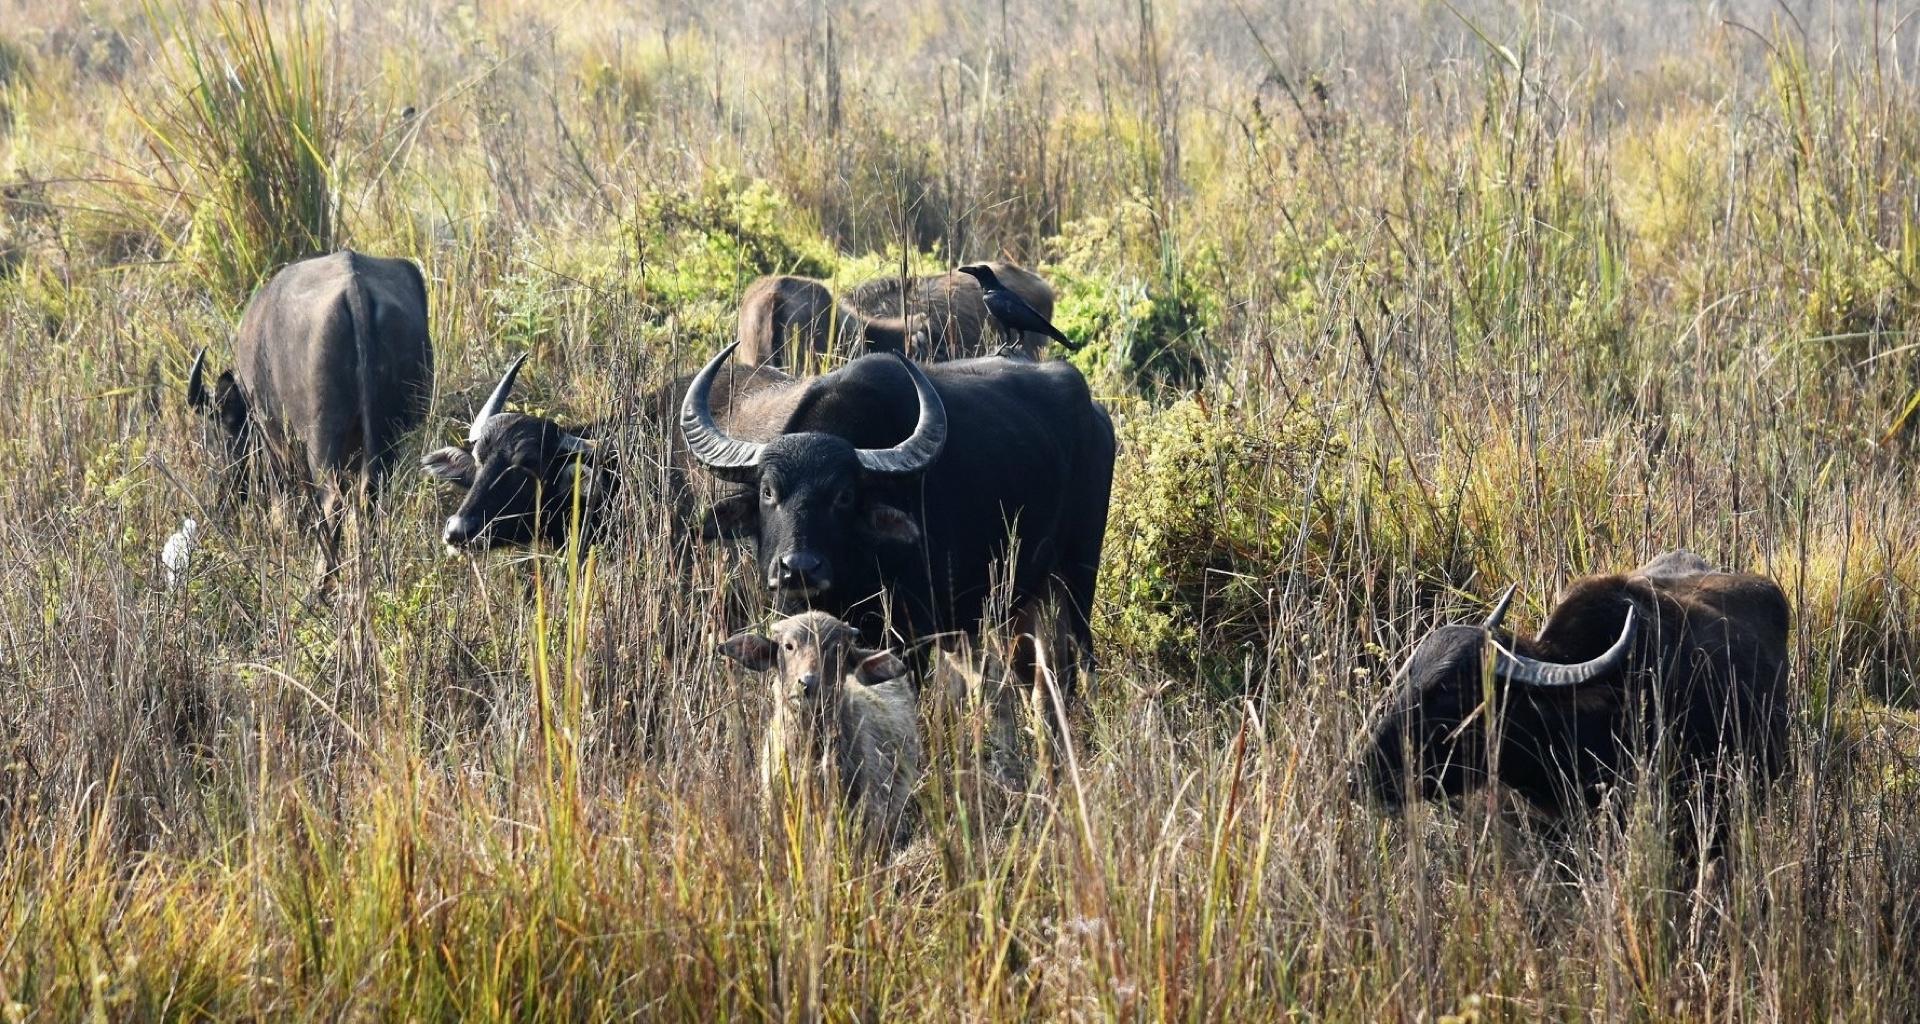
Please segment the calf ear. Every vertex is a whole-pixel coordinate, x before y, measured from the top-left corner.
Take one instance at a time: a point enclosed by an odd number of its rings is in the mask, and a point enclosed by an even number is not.
[[[721,653],[753,671],[765,671],[773,668],[776,662],[776,646],[770,638],[752,633],[740,633],[719,644]]]
[[[467,490],[472,486],[475,468],[471,454],[459,447],[445,447],[429,453],[422,458],[421,466],[428,475]]]
[[[919,524],[906,512],[894,506],[877,502],[867,508],[862,521],[863,531],[872,539],[882,542],[915,545],[921,540],[922,534]]]
[[[701,525],[701,540],[710,542],[751,535],[756,530],[758,511],[758,506],[752,493],[741,493],[719,498],[703,517]]]
[[[854,672],[861,683],[868,685],[875,685],[907,675],[908,669],[904,661],[889,649],[876,652],[856,651],[856,656],[862,656]]]

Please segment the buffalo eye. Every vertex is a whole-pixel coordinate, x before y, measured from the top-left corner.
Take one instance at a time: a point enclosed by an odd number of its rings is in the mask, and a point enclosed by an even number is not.
[[[836,509],[844,510],[853,507],[855,500],[855,496],[853,488],[849,486],[841,489],[835,497],[834,505]]]
[[[763,483],[760,490],[760,497],[762,502],[769,505],[775,504],[776,500],[776,496],[774,488],[771,483]]]

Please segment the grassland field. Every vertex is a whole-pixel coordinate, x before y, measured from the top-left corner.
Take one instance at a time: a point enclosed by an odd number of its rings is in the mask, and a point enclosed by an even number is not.
[[[776,1020],[1899,1021],[1920,1018],[1920,423],[1920,7],[1908,1],[1079,0],[1069,3],[527,0],[0,2],[0,1016],[7,1020]],[[731,337],[741,289],[768,272],[854,281],[1006,257],[1040,269],[1121,444],[1095,627],[1100,666],[1063,759],[1003,815],[982,784],[968,722],[934,718],[919,838],[896,859],[865,857],[831,814],[763,821],[754,759],[766,687],[717,656],[726,610],[744,599],[739,551],[676,551],[668,509],[643,486],[623,491],[625,531],[577,570],[556,554],[449,559],[436,538],[450,499],[410,467],[392,483],[331,593],[317,601],[314,544],[284,510],[221,506],[217,439],[183,401],[187,364],[202,345],[224,361],[244,299],[287,259],[344,246],[418,260],[428,281],[438,386],[419,450],[453,441],[508,359],[532,351],[519,400],[571,423],[620,416]],[[1721,880],[1677,885],[1656,799],[1556,834],[1487,796],[1387,814],[1351,799],[1345,775],[1355,737],[1411,644],[1519,582],[1518,627],[1536,626],[1564,584],[1678,546],[1779,579],[1794,603],[1792,768],[1765,800],[1741,807]],[[168,587],[159,547],[190,516],[204,536],[184,585]]]

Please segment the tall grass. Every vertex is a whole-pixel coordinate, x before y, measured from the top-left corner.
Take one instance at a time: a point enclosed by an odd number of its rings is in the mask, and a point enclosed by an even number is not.
[[[190,264],[208,288],[234,301],[242,299],[274,269],[297,258],[331,251],[341,237],[337,225],[340,124],[330,73],[326,36],[305,4],[284,15],[264,0],[210,5],[203,18],[148,6],[149,20],[171,24],[170,47],[177,51],[182,77],[177,92],[141,118],[149,151],[159,159],[158,177],[187,200],[189,219],[176,238],[175,253]],[[145,109],[144,100],[129,99],[136,109]]]
[[[1920,96],[1905,65],[1920,25],[1903,4],[1298,4],[885,5],[853,12],[776,4],[213,4],[107,12],[1,3],[0,31],[34,57],[0,132],[0,237],[19,257],[0,299],[0,875],[0,1013],[11,1019],[763,1019],[1906,1020],[1920,1007],[1920,722],[1914,707],[1917,494],[1901,417],[1914,391],[1910,283]],[[769,271],[855,278],[1007,254],[1039,265],[1124,440],[1095,627],[1101,669],[1051,766],[1011,794],[996,785],[980,708],[926,700],[930,766],[912,845],[879,858],[815,803],[768,821],[756,792],[764,687],[728,668],[714,644],[760,612],[739,552],[675,536],[660,436],[633,415],[651,389],[716,349],[744,282]],[[1539,623],[1566,581],[1678,546],[1780,578],[1794,602],[1794,765],[1765,803],[1740,808],[1721,880],[1676,879],[1653,793],[1621,793],[1622,813],[1547,829],[1492,796],[1390,816],[1351,800],[1345,774],[1355,736],[1410,645],[1519,581],[1518,627]],[[452,440],[511,352],[533,348],[519,407],[606,425],[625,475],[616,538],[592,552],[449,560],[434,537],[448,497],[404,472],[330,602],[314,602],[311,543],[284,511],[217,509],[218,450],[180,396],[185,353],[228,334],[236,304],[275,263],[346,240],[423,262],[441,378],[425,445]],[[156,553],[188,514],[207,538],[185,586],[168,589]]]

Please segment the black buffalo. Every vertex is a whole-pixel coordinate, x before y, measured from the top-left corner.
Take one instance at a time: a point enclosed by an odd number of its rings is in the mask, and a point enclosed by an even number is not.
[[[643,441],[647,435],[667,436],[675,412],[692,379],[690,375],[642,397],[628,424],[610,421],[564,426],[552,419],[507,411],[512,392],[526,355],[512,363],[467,427],[465,448],[448,446],[428,453],[421,464],[428,473],[465,493],[458,508],[443,526],[442,539],[449,548],[476,551],[500,547],[565,547],[577,526],[587,543],[574,550],[583,550],[617,526],[612,521],[613,505],[623,486],[617,440]],[[776,368],[764,367],[725,374],[714,388],[722,403],[794,380]],[[684,484],[688,466],[681,451],[669,458],[665,478],[685,522],[692,522],[691,492]]]
[[[249,477],[301,484],[316,496],[323,521],[330,522],[357,477],[375,491],[390,470],[404,436],[423,422],[431,396],[433,370],[424,279],[413,262],[344,251],[289,264],[257,291],[245,308],[234,347],[233,368],[220,374],[210,390],[206,384],[206,350],[197,355],[186,387],[189,405],[219,420],[242,489]]]
[[[1376,720],[1358,766],[1361,787],[1391,807],[1413,794],[1428,799],[1457,796],[1496,779],[1550,817],[1599,806],[1605,792],[1650,758],[1666,756],[1672,793],[1681,802],[1699,794],[1712,809],[1732,778],[1768,781],[1781,771],[1788,722],[1785,690],[1789,606],[1778,584],[1764,577],[1715,571],[1697,554],[1670,551],[1627,575],[1589,576],[1571,585],[1534,639],[1509,637],[1499,626],[1513,594],[1511,587],[1483,624],[1442,626],[1421,642],[1398,675],[1387,706]]]
[[[1029,636],[1032,614],[1050,598],[1058,598],[1063,627],[1083,656],[1092,652],[1088,621],[1102,548],[1115,450],[1112,424],[1071,364],[984,357],[920,367],[897,355],[869,355],[822,377],[788,383],[727,404],[724,425],[717,417],[711,389],[733,351],[731,346],[708,363],[688,387],[681,414],[682,433],[692,459],[734,487],[715,501],[709,533],[752,539],[762,580],[782,613],[823,610],[851,623],[877,645],[888,626],[914,637],[979,627],[997,582],[1010,582],[1011,607]],[[1072,691],[1078,657],[1057,658],[1063,690]],[[1023,655],[1021,669],[1031,672],[1033,658]]]

